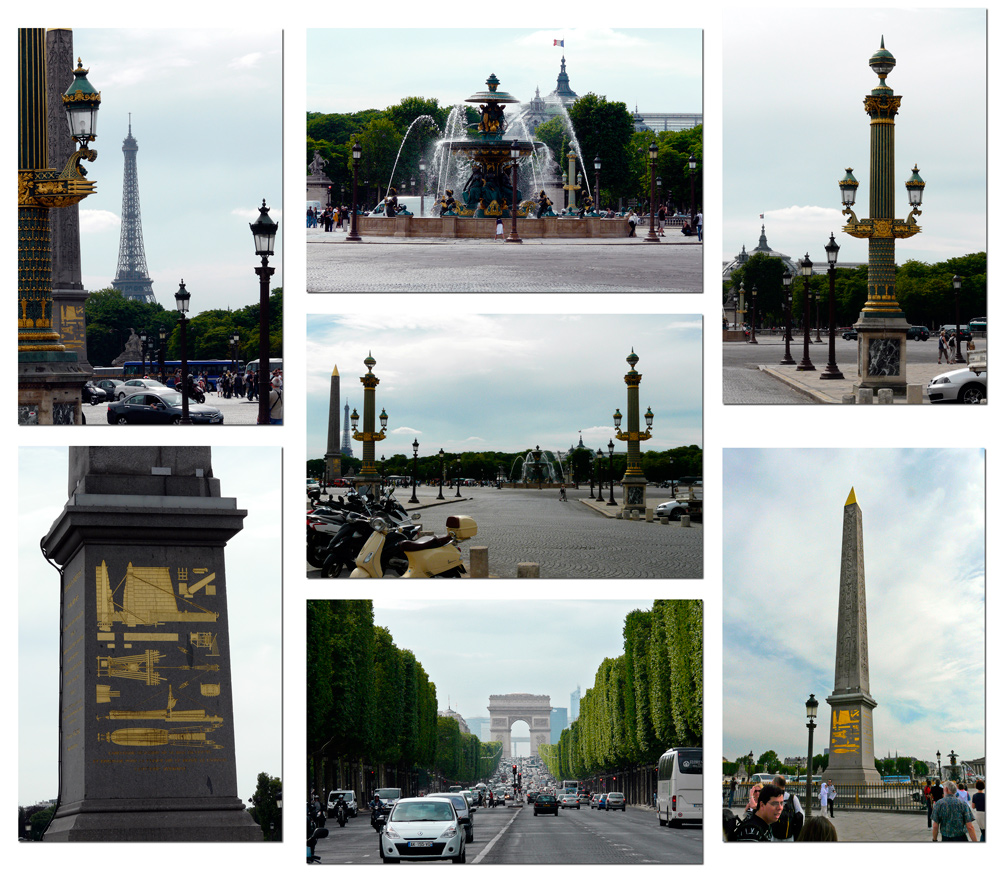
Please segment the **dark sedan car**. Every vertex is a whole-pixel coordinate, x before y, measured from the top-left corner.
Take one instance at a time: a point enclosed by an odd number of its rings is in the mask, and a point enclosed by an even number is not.
[[[84,401],[89,402],[92,406],[105,401],[109,398],[109,391],[93,383],[92,381],[88,381],[84,386],[83,397]]]
[[[540,814],[550,813],[558,816],[559,810],[559,804],[555,796],[549,793],[540,793],[535,796],[533,814],[536,816]]]
[[[180,424],[182,416],[182,397],[180,393],[165,390],[157,393],[148,392],[136,393],[118,402],[110,402],[108,406],[107,419],[109,424]],[[223,414],[216,407],[189,402],[188,410],[191,422],[199,424],[223,424]]]

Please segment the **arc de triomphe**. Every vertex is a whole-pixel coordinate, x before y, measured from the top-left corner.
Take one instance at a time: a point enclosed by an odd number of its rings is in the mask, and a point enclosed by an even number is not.
[[[518,721],[523,721],[529,725],[530,745],[530,755],[537,755],[539,744],[547,744],[551,742],[550,715],[552,709],[550,703],[550,696],[518,693],[502,695],[491,695],[488,709],[491,725],[491,740],[501,740],[503,747],[503,756],[511,757],[511,726]]]

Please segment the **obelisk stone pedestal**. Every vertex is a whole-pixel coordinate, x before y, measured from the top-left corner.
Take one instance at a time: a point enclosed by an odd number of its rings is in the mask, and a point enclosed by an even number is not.
[[[225,543],[241,530],[246,511],[220,495],[219,481],[213,477],[209,447],[77,447],[70,449],[69,500],[42,542],[44,554],[62,568],[59,738],[59,804],[45,841],[257,841],[263,836],[237,795],[227,595],[224,553]]]
[[[835,784],[881,783],[881,778],[874,764],[872,712],[877,704],[870,694],[862,515],[852,488],[844,508],[842,549],[834,691],[826,700],[831,708],[829,763],[825,775],[834,778]]]

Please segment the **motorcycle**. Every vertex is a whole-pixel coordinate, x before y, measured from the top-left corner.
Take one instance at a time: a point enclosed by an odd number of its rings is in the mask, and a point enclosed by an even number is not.
[[[342,829],[346,825],[347,817],[345,806],[343,804],[339,804],[336,809],[336,816],[338,824]]]
[[[449,516],[446,520],[446,534],[414,540],[397,538],[398,532],[393,532],[387,521],[377,518],[371,520],[371,533],[356,558],[356,567],[351,574],[351,578],[378,578],[384,575],[385,548],[391,544],[406,557],[408,567],[401,577],[408,578],[441,576],[446,577],[459,577],[466,572],[457,542],[476,536],[478,528],[476,522],[468,516]]]
[[[383,517],[409,537],[415,537],[419,527],[413,528],[413,518],[393,496],[391,488],[380,501],[373,501],[368,495],[350,492],[347,498],[339,497],[336,504],[330,501],[325,505],[314,509],[307,514],[307,562],[315,568],[323,568],[323,577],[337,577],[345,565],[353,562],[371,530],[366,521],[375,516]],[[400,556],[397,569],[400,573],[406,569],[405,562]]]
[[[321,863],[320,856],[314,852],[318,839],[329,837],[329,830],[325,827],[321,826],[315,828],[312,833],[307,839],[307,863]]]
[[[377,834],[381,836],[382,831],[385,827],[388,818],[389,810],[387,806],[383,806],[377,810],[373,807],[371,814],[371,826],[375,829]]]

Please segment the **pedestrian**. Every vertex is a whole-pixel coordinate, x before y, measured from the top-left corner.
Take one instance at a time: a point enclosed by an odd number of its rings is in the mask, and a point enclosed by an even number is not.
[[[698,239],[699,242],[702,242],[703,224],[703,214],[700,210],[696,215],[696,223]]]
[[[927,779],[923,790],[923,794],[927,810],[927,828],[932,828],[931,816],[934,802],[932,794],[932,788],[930,779]]]
[[[827,782],[828,787],[827,806],[828,813],[830,818],[834,818],[834,801],[837,795],[833,780],[832,778],[829,778]]]
[[[947,339],[945,330],[942,328],[939,335],[938,342],[938,364],[940,364],[943,355],[947,364]]]
[[[283,425],[283,401],[282,390],[280,386],[272,386],[269,395],[269,406],[270,424],[275,425]]]
[[[980,828],[980,841],[985,843],[986,809],[985,782],[980,779],[975,782],[976,793],[972,795],[970,802],[972,807],[975,820]]]
[[[657,230],[657,234],[661,236],[664,234],[664,228],[666,213],[662,203],[657,213],[657,221],[658,225]]]
[[[958,785],[957,795],[959,799],[969,804],[970,798],[968,792],[966,788],[965,784],[960,782]]]
[[[818,816],[809,818],[804,824],[796,842],[837,842],[838,838],[835,826],[825,817]]]
[[[819,799],[821,816],[826,817],[828,810],[829,791],[827,783],[823,782],[820,788],[820,794]]]
[[[638,222],[638,217],[632,209],[630,212],[627,220],[630,230],[628,236],[631,237],[635,237],[636,226]]]
[[[773,842],[772,825],[777,822],[782,812],[784,804],[782,799],[783,789],[773,784],[766,784],[760,788],[757,800],[757,806],[751,815],[738,822],[729,841],[744,842]]]
[[[501,217],[497,217],[495,235],[494,242],[498,239],[503,240],[504,236],[504,232],[503,221]]]
[[[956,346],[958,338],[958,333],[956,332],[949,335],[948,346],[948,364],[954,364],[956,353]]]
[[[783,808],[778,820],[772,827],[772,832],[775,841],[794,842],[801,831],[804,820],[804,815],[798,797],[788,791],[785,779],[782,775],[776,775],[772,780],[772,784],[781,789],[782,793]]]
[[[734,774],[730,780],[729,787],[728,806],[726,807],[732,808],[733,803],[736,789],[737,785],[737,780]]]
[[[944,797],[936,802],[932,815],[932,841],[938,841],[939,833],[942,841],[977,841],[974,824],[973,812],[969,805],[957,798],[957,787],[954,781],[949,780],[944,783]]]

